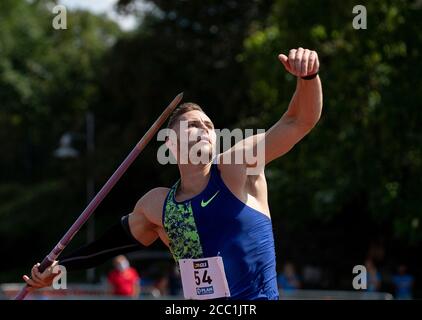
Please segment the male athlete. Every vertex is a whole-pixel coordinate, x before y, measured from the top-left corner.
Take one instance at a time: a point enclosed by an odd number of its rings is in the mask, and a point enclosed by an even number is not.
[[[114,256],[147,247],[159,238],[168,246],[174,258],[180,266],[185,297],[202,300],[208,296],[240,300],[269,300],[278,299],[274,242],[267,196],[267,188],[263,165],[254,175],[246,173],[255,164],[220,161],[223,155],[232,158],[239,151],[245,153],[257,148],[258,143],[265,142],[265,165],[286,153],[314,127],[320,118],[322,107],[322,86],[318,75],[319,63],[317,52],[300,48],[290,50],[289,55],[280,54],[278,58],[288,72],[297,77],[297,87],[286,112],[267,132],[247,138],[230,149],[205,163],[195,164],[190,161],[182,164],[180,147],[170,139],[165,142],[178,162],[180,180],[171,188],[160,187],[151,190],[138,201],[132,213],[124,217],[98,240],[81,248],[57,261],[43,273],[39,272],[37,263],[31,270],[32,279],[24,274],[23,278],[32,289],[49,286],[56,275],[52,268],[57,264],[63,265],[69,270],[92,267]],[[198,141],[189,142],[188,151],[196,143],[200,143],[200,153],[211,155],[216,143],[216,136],[213,123],[197,104],[185,103],[175,110],[169,120],[168,127],[176,132],[178,143],[182,134],[199,136]],[[188,126],[180,126],[184,121]]]

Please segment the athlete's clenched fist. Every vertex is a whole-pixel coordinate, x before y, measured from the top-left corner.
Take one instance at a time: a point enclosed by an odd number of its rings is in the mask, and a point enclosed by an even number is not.
[[[297,49],[291,49],[288,56],[283,54],[279,54],[278,58],[282,63],[287,71],[294,75],[298,77],[303,77],[313,75],[317,73],[319,69],[319,60],[316,51],[305,49],[300,47]]]

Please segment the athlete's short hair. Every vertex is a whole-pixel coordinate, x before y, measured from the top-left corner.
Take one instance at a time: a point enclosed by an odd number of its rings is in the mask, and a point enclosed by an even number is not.
[[[196,110],[205,113],[201,107],[197,104],[192,102],[186,102],[177,107],[172,113],[169,118],[168,122],[167,127],[170,128],[175,124],[180,116],[187,112]]]

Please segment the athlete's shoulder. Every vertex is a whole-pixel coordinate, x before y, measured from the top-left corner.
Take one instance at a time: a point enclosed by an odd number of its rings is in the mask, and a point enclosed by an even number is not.
[[[239,199],[259,211],[269,211],[267,201],[267,187],[265,174],[265,170],[257,170],[257,174],[253,171],[248,173],[248,166],[241,164],[235,164],[225,163],[220,160],[218,163],[218,168],[220,172],[221,179],[229,190]],[[257,199],[260,205],[256,206],[253,199]]]
[[[152,189],[146,193],[140,198],[136,204],[135,209],[139,209],[143,210],[149,208],[150,208],[158,204],[159,204],[163,205],[166,197],[170,189],[165,187],[158,187]]]
[[[159,187],[152,189],[143,195],[137,202],[134,209],[133,214],[140,214],[144,215],[147,219],[156,224],[161,221],[162,210],[164,205],[164,202],[170,189],[165,187]]]
[[[160,197],[166,197],[170,189],[171,188],[165,187],[157,187],[152,189],[145,194],[145,196],[148,196],[149,198]]]
[[[229,189],[233,192],[241,192],[245,185],[247,178],[246,166],[242,164],[238,164],[232,161],[225,158],[225,154],[220,154],[217,158],[216,163],[218,170],[223,181]]]

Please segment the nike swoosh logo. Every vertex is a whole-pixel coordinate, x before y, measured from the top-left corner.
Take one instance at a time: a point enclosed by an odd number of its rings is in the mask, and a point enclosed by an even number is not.
[[[203,199],[201,202],[201,207],[205,207],[216,197],[220,190],[219,190],[207,201],[205,203]]]

